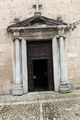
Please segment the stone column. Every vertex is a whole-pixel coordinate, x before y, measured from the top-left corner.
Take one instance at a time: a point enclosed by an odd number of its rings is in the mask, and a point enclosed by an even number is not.
[[[27,43],[25,39],[23,37],[22,40],[22,75],[23,83],[23,87],[24,93],[28,93],[28,72],[27,59]]]
[[[15,47],[15,61],[14,59],[15,65],[15,75],[13,87],[12,91],[13,95],[22,95],[23,93],[23,87],[21,81],[21,59],[20,46],[20,41],[19,36],[20,38],[20,33],[18,32],[14,32],[13,37],[14,37]]]
[[[54,89],[55,91],[59,91],[60,77],[60,66],[59,53],[59,42],[58,44],[59,40],[58,42],[57,37],[56,35],[52,40],[52,47],[53,61],[53,70],[54,84]]]
[[[70,84],[68,80],[67,67],[67,63],[66,54],[64,42],[65,40],[64,28],[60,28],[58,32],[59,32],[59,38],[60,52],[60,92],[69,92],[70,90]]]

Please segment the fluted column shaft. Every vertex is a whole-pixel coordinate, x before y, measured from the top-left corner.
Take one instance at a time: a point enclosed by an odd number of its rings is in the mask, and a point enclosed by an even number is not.
[[[17,32],[12,35],[14,35],[14,39],[15,45],[14,43],[15,47],[13,48],[15,48],[14,52],[15,50],[14,55],[15,53],[14,57],[15,55],[14,59],[14,63],[15,67],[13,68],[15,68],[14,73],[15,71],[14,84],[13,82],[13,87],[12,91],[13,95],[22,95],[23,93],[22,79],[21,74],[21,56],[20,45],[20,41],[19,34],[20,36],[19,32]]]
[[[70,91],[70,84],[68,79],[67,68],[67,61],[66,56],[65,43],[65,36],[64,29],[60,29],[59,32],[58,40],[59,40],[60,56],[60,91],[63,92],[65,91],[66,92]]]
[[[21,41],[22,45],[22,73],[23,83],[23,87],[24,93],[28,93],[28,72],[27,59],[27,43],[25,39],[23,37],[22,39],[22,43]]]

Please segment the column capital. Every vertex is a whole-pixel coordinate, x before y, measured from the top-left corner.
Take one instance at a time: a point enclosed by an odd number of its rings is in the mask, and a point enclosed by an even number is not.
[[[67,35],[56,35],[56,38],[60,39],[58,38],[63,37],[65,40],[66,36]]]
[[[58,27],[58,35],[61,37],[65,37],[66,32],[65,34],[65,28],[63,27]]]
[[[61,26],[58,26],[58,30],[65,30],[66,28],[65,24],[63,27],[63,25],[59,25]]]
[[[21,36],[20,31],[17,31],[13,32],[13,39],[21,39]]]

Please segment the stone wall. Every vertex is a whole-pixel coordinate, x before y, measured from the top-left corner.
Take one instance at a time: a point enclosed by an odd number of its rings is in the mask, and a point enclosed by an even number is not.
[[[32,7],[32,6],[35,1],[36,0],[0,0],[0,94],[9,94],[11,91],[11,86],[13,79],[13,44],[11,35],[8,33],[6,28],[13,23],[13,20],[15,16],[18,16],[20,20],[22,20],[30,17],[34,15],[34,11],[35,11]],[[60,15],[62,16],[64,21],[68,23],[72,23],[78,20],[80,20],[80,0],[40,0],[40,1],[43,5],[42,10],[41,8],[42,15],[51,18],[56,19],[58,15]],[[67,52],[67,56],[68,70],[69,80],[70,80],[73,87],[79,87],[80,81],[80,44],[80,25],[73,31],[69,31],[71,32],[67,33],[67,37],[65,43]]]

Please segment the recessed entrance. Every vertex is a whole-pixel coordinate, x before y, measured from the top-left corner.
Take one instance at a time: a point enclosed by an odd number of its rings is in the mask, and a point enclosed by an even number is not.
[[[47,64],[47,60],[41,60],[43,59],[39,60],[33,60],[33,74],[34,88],[35,91],[39,91],[46,90],[44,91],[48,90],[48,75]]]
[[[52,91],[54,90],[53,71],[52,56],[52,42],[50,41],[41,41],[43,42],[37,41],[38,42],[33,41],[35,42],[28,42],[28,84],[29,92],[34,91],[48,91],[46,90]]]

